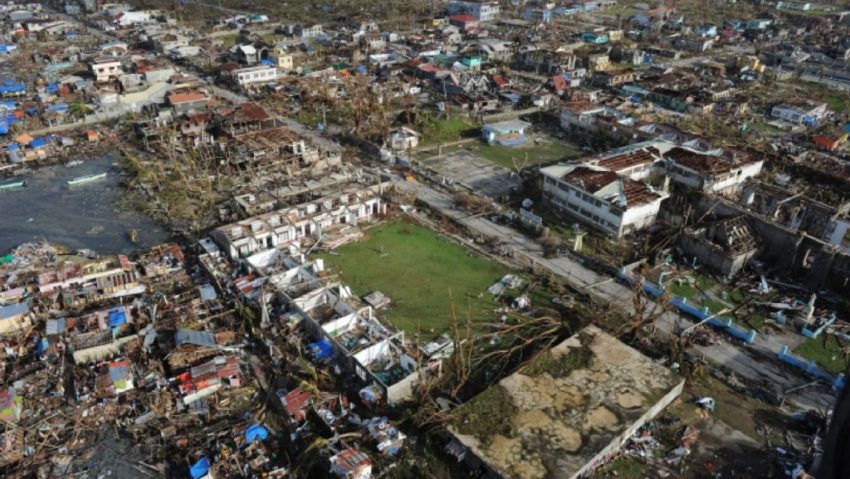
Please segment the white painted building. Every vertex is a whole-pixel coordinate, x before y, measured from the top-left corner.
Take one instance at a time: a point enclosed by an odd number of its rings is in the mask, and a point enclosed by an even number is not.
[[[616,237],[621,237],[650,226],[654,223],[663,200],[667,198],[668,194],[654,190],[643,183],[619,174],[592,161],[577,165],[573,164],[569,165],[561,164],[542,168],[544,198],[559,211]],[[631,167],[636,168],[648,165],[647,172],[651,169],[652,162],[636,164]]]
[[[113,22],[118,26],[125,27],[133,25],[152,21],[155,12],[151,11],[122,11],[113,17]]]
[[[500,5],[496,2],[450,1],[448,7],[449,15],[462,14],[466,14],[471,16],[482,22],[495,20],[500,15]]]
[[[276,81],[279,77],[279,73],[277,67],[266,65],[255,66],[233,70],[232,77],[237,85],[243,88],[249,87],[253,85]]]
[[[802,99],[788,103],[774,106],[771,111],[771,116],[794,124],[803,124],[814,125],[819,123],[829,112],[828,107],[826,103]]]
[[[603,118],[610,118],[610,121],[605,124],[612,127],[616,124],[630,127],[634,125],[634,120],[615,109],[604,106],[587,103],[585,104],[568,106],[562,110],[560,117],[561,128],[566,131],[570,131],[576,128],[583,130],[596,130],[601,124],[597,121]]]
[[[117,78],[124,73],[122,63],[117,58],[111,57],[99,57],[92,61],[90,65],[90,70],[97,82],[105,82]]]
[[[747,154],[731,154],[715,155],[703,154],[680,147],[674,147],[664,153],[667,173],[671,180],[690,188],[712,193],[727,193],[736,191],[746,180],[757,176],[761,171],[764,161],[755,159]]]
[[[264,251],[276,248],[280,249],[299,242],[306,237],[318,238],[323,233],[341,225],[353,225],[374,220],[377,216],[386,212],[386,206],[378,194],[368,187],[351,191],[345,191],[335,196],[322,198],[315,201],[260,215],[217,228],[212,232],[212,236],[222,249],[232,258],[246,257]]]
[[[390,133],[388,144],[391,149],[396,150],[407,151],[417,147],[419,143],[420,134],[412,129],[405,127],[401,127]]]

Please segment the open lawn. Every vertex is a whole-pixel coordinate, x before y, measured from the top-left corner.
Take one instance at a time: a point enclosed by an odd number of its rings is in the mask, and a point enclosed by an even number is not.
[[[497,165],[513,170],[518,167],[525,168],[556,162],[562,159],[573,159],[579,157],[582,153],[578,148],[547,139],[537,143],[530,137],[525,145],[511,146],[505,146],[494,144],[487,144],[479,140],[473,140],[457,145],[442,147],[442,154],[447,154],[461,150],[466,150]],[[415,158],[421,161],[425,161],[437,155],[437,148],[422,150],[415,154]]]
[[[475,137],[480,129],[469,120],[464,118],[454,118],[452,119],[444,119],[436,120],[432,126],[423,132],[422,144],[427,145],[433,145],[450,142],[454,142],[464,138]]]
[[[486,289],[508,272],[507,268],[477,255],[423,227],[399,221],[371,228],[363,240],[336,249],[339,255],[321,254],[333,272],[340,275],[339,279],[351,287],[355,293],[362,296],[378,289],[392,299],[392,306],[382,313],[396,326],[411,335],[421,330],[423,342],[450,330],[451,295],[461,326],[468,314],[473,321],[491,322],[497,317],[493,311],[497,305]],[[477,299],[478,293],[484,293],[482,299]]]
[[[830,335],[826,335],[826,337],[810,338],[805,341],[794,350],[794,353],[805,359],[814,360],[820,366],[831,373],[836,374],[845,372],[847,368],[846,364],[841,352],[842,347],[834,336]]]
[[[539,143],[534,142],[530,137],[526,144],[517,146],[504,146],[496,144],[487,144],[480,142],[465,146],[467,149],[492,162],[513,170],[518,166],[522,168],[543,164],[555,162],[565,157],[569,159],[578,157],[581,153],[578,149],[555,142],[545,140]]]
[[[626,19],[630,18],[636,15],[639,11],[635,8],[625,5],[627,6],[619,6],[598,10],[598,13],[610,15],[619,15],[621,18]]]

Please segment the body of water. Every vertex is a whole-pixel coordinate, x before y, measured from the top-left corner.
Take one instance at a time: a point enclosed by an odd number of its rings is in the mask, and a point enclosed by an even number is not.
[[[87,248],[101,254],[125,254],[167,241],[168,234],[163,227],[144,215],[119,209],[117,202],[127,193],[120,187],[120,170],[112,165],[114,159],[108,154],[74,167],[56,166],[41,169],[26,177],[4,179],[0,181],[4,183],[17,179],[26,179],[26,188],[0,192],[0,254],[22,243],[38,239],[45,239],[53,243],[73,249]],[[89,183],[73,186],[68,185],[67,181],[80,176],[107,172],[107,178]],[[128,233],[132,228],[138,231],[138,241],[135,245],[130,240]]]

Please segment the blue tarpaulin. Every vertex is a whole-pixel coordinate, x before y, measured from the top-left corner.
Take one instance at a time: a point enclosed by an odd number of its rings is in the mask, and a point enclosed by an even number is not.
[[[126,323],[126,317],[125,312],[123,308],[117,308],[119,309],[114,309],[109,312],[109,327],[116,327],[122,325]]]
[[[53,104],[55,105],[50,105],[45,108],[49,111],[56,112],[63,112],[68,110],[68,105],[66,104]]]
[[[367,67],[363,65],[360,65],[355,68],[355,71],[360,74],[366,74],[368,71]]]
[[[36,355],[39,357],[46,351],[49,346],[49,342],[48,342],[47,338],[39,338],[41,339],[37,339],[37,344]]]
[[[269,59],[264,59],[259,62],[264,65],[274,66],[274,64],[273,60]]]
[[[190,474],[193,479],[197,479],[207,474],[210,468],[210,464],[208,459],[206,457],[202,457],[198,462],[191,466],[190,470]]]
[[[37,148],[45,146],[48,144],[48,139],[44,138],[36,138],[31,141],[30,146],[33,148]]]
[[[310,349],[316,360],[321,360],[330,358],[334,355],[333,346],[325,339],[320,340],[320,341],[309,344]]]
[[[9,124],[6,122],[0,122],[0,134],[8,134],[9,130]]]
[[[26,114],[32,116],[37,116],[38,114],[38,109],[33,107],[26,109]]]
[[[19,149],[19,148],[18,144],[14,143],[7,145],[5,148],[6,151],[15,151]],[[6,128],[8,129],[8,125]]]
[[[0,86],[0,93],[14,93],[25,92],[26,89],[24,83],[17,83],[10,81],[8,81],[1,85]]]
[[[249,444],[253,442],[258,438],[264,440],[268,438],[268,430],[263,426],[259,424],[254,424],[248,428],[245,432],[246,441]]]
[[[48,93],[56,93],[59,89],[59,84],[55,82],[51,82],[53,83],[48,83],[45,90]]]

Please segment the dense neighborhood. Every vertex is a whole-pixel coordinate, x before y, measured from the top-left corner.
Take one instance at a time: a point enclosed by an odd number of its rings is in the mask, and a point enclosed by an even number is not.
[[[747,0],[625,0],[377,2],[247,2],[53,0],[0,5],[0,417],[0,476],[14,478],[500,478],[841,478],[850,413],[846,379],[850,361],[850,4]]]

